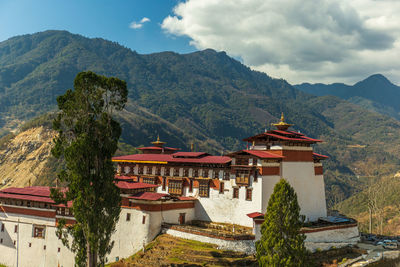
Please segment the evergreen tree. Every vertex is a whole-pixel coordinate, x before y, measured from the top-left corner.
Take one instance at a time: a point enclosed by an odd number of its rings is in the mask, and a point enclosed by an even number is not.
[[[286,180],[282,179],[274,186],[274,191],[269,200],[264,222],[261,227],[261,239],[256,242],[256,255],[260,266],[274,266],[278,267],[289,266],[306,266],[307,252],[304,245],[305,235],[300,233],[301,228],[305,217],[299,215],[300,209],[297,199],[297,196],[294,190]]]
[[[121,131],[119,123],[112,118],[113,111],[123,110],[127,99],[127,90],[125,82],[113,77],[109,78],[90,72],[80,72],[74,80],[74,90],[68,90],[65,94],[58,97],[57,102],[60,111],[53,122],[53,126],[58,132],[58,136],[55,140],[55,145],[52,151],[53,155],[58,158],[64,158],[67,167],[59,173],[59,178],[67,187],[67,191],[52,189],[52,197],[56,202],[66,204],[72,202],[72,210],[76,223],[72,225],[66,225],[65,221],[61,220],[58,226],[58,234],[62,236],[63,243],[75,253],[75,261],[77,266],[95,266],[105,264],[105,255],[111,251],[113,244],[110,240],[120,213],[120,192],[114,183],[115,170],[111,159],[116,150]]]

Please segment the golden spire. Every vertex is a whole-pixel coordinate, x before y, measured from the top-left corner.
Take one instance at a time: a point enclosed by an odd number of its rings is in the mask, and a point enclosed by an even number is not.
[[[151,142],[153,145],[160,147],[161,147],[167,142],[164,142],[160,141],[159,134],[157,137],[157,141]]]
[[[282,111],[280,122],[272,125],[276,127],[277,127],[278,130],[286,131],[290,126],[293,126],[293,124],[289,124],[285,122],[284,114]]]

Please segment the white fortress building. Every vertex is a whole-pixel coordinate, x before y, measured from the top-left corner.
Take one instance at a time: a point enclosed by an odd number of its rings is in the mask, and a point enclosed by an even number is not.
[[[317,248],[326,249],[333,245],[337,247],[356,242],[359,237],[357,222],[348,219],[327,217],[322,161],[329,157],[312,152],[312,145],[321,141],[287,129],[292,125],[284,122],[283,113],[281,121],[275,125],[275,129],[244,139],[249,144],[248,149],[235,152],[222,156],[213,156],[203,152],[180,152],[177,148],[165,147],[165,143],[159,140],[152,142],[152,146],[139,148],[143,153],[112,158],[117,167],[116,184],[121,190],[121,215],[112,239],[116,242],[113,249],[107,257],[109,263],[132,255],[157,236],[165,225],[173,226],[186,225],[195,220],[239,225],[253,228],[253,235],[246,240],[231,238],[206,237],[169,228],[163,232],[178,236],[217,244],[226,248],[231,248],[248,252],[254,251],[254,241],[260,238],[260,226],[275,184],[282,178],[286,179],[296,191],[302,214],[313,227],[303,228],[307,237],[306,244],[311,251]],[[8,188],[0,191],[0,262],[10,266],[74,266],[74,255],[61,242],[56,235],[57,222],[61,218],[67,219],[67,223],[74,223],[74,217],[68,206],[56,205],[50,197],[50,187],[26,187],[24,188]]]

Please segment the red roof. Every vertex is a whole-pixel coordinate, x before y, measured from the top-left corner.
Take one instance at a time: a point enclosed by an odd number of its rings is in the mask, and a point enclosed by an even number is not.
[[[5,198],[22,200],[35,201],[49,203],[54,203],[54,201],[49,197],[39,196],[20,194],[12,194],[0,192],[0,198]]]
[[[121,189],[140,189],[151,188],[158,187],[158,185],[151,184],[145,183],[135,182],[117,181],[115,185]]]
[[[313,153],[313,158],[316,159],[328,159],[329,157],[328,156],[316,153]]]
[[[164,147],[160,147],[153,146],[149,147],[143,147],[137,148],[140,150],[179,150],[178,148]]]
[[[13,194],[23,195],[40,196],[49,197],[50,195],[50,187],[40,186],[33,186],[31,187],[18,188],[14,187],[8,188],[1,190],[0,191],[0,192],[4,193]]]
[[[264,216],[264,214],[259,212],[255,212],[247,214],[248,217],[253,218]]]
[[[72,207],[72,201],[68,201],[67,203],[67,207],[69,208]],[[65,207],[65,205],[63,204],[59,204],[55,205],[52,206],[56,207]]]
[[[177,152],[171,155],[175,158],[178,157],[194,158],[197,158],[203,156],[209,155],[208,153],[202,152]]]
[[[281,159],[285,157],[272,153],[266,151],[254,150],[242,150],[245,152],[258,157],[263,159],[264,158]]]
[[[178,153],[172,154],[137,154],[115,157],[113,157],[113,160],[118,161],[148,161],[167,162],[194,163],[200,163],[221,164],[225,164],[231,161],[231,157],[221,156],[209,156],[209,155],[198,158],[175,158],[172,156]],[[177,152],[180,153],[182,152]]]
[[[270,137],[275,138],[280,140],[291,141],[304,142],[311,143],[322,142],[321,140],[315,139],[308,137],[303,134],[292,131],[272,130],[267,131],[267,132],[250,137],[243,139],[245,141],[252,141],[259,138],[266,137]]]
[[[160,193],[148,192],[141,192],[137,194],[136,194],[133,196],[128,197],[128,198],[142,200],[150,200],[155,201],[161,199],[163,197],[169,195],[167,194]]]

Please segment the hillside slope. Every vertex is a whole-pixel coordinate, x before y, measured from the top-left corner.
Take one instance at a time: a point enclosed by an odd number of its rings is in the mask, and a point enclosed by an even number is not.
[[[397,119],[400,119],[400,107],[398,104],[400,100],[400,87],[392,83],[384,76],[380,74],[375,74],[351,86],[342,83],[324,84],[319,83],[315,84],[303,83],[304,84],[295,85],[295,87],[307,93],[319,96],[333,95],[358,105],[372,111],[391,116]]]
[[[11,138],[8,142],[4,143],[0,149],[0,173],[1,181],[0,188],[13,186],[20,187],[37,184],[46,183],[45,178],[46,174],[49,170],[50,166],[49,158],[51,154],[52,141],[55,136],[55,132],[45,127],[41,126],[28,129]],[[53,175],[50,182],[56,178]]]

